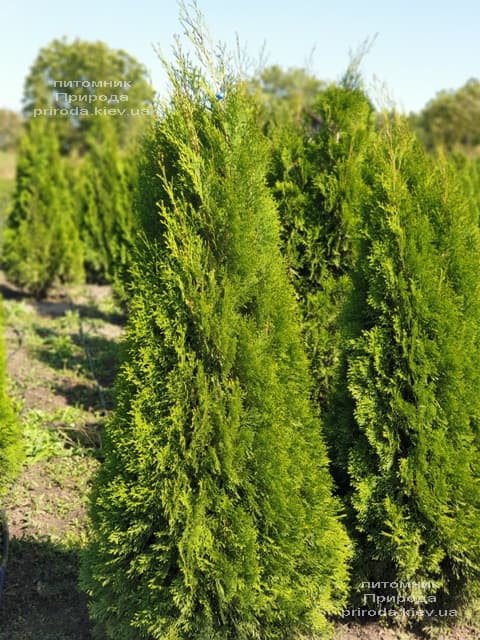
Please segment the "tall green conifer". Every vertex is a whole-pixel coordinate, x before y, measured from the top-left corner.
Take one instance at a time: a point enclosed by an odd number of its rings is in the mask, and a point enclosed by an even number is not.
[[[469,159],[462,155],[457,154],[453,157],[453,161],[462,179],[470,204],[470,206],[475,213],[478,224],[480,225],[480,158]]]
[[[3,304],[0,299],[0,510],[2,509],[4,495],[18,470],[21,459],[21,442],[19,422],[13,408],[11,400],[8,396],[6,364],[5,348],[3,336],[4,328],[4,319]]]
[[[30,120],[20,145],[13,205],[4,233],[3,262],[7,276],[11,282],[24,288],[36,296],[42,297],[54,283],[77,283],[83,279],[83,252],[77,228],[73,218],[73,205],[66,178],[64,166],[59,154],[56,134],[48,118],[42,117]]]
[[[342,337],[339,327],[339,317],[343,311],[350,286],[350,273],[355,260],[355,240],[361,215],[360,206],[362,192],[364,188],[362,175],[365,156],[375,132],[375,124],[373,110],[363,90],[346,85],[333,85],[320,91],[315,101],[304,114],[303,123],[281,122],[272,134],[273,161],[270,179],[281,216],[283,244],[291,275],[300,303],[304,321],[304,333],[315,383],[314,397],[324,416],[328,443],[331,449],[337,481],[343,486],[345,482],[345,464],[340,461],[344,450],[343,441],[337,429],[338,413],[341,409],[336,396],[342,363]]]
[[[88,140],[89,152],[78,170],[77,198],[79,210],[79,225],[84,248],[87,279],[94,282],[113,282],[126,263],[132,246],[133,199],[132,194],[134,186],[133,173],[129,166],[126,158],[122,156],[119,150],[113,125],[107,120],[97,133],[98,137]]]
[[[84,561],[83,584],[92,597],[91,610],[110,638],[172,640],[288,640],[310,633],[319,638],[328,628],[325,615],[340,610],[344,596],[348,542],[333,499],[320,425],[309,404],[310,383],[294,299],[279,250],[280,238],[275,207],[266,185],[267,147],[256,125],[254,103],[244,86],[229,79],[224,99],[218,99],[201,72],[179,55],[177,68],[170,70],[174,93],[145,149],[139,222],[145,236],[136,255],[125,362],[118,380],[117,411],[106,432],[106,459],[95,487],[92,507],[93,539]]]
[[[348,470],[351,486],[350,504],[359,553],[357,571],[358,581],[435,582],[436,607],[459,602],[478,592],[480,573],[480,464],[479,445],[480,405],[479,387],[480,333],[480,238],[476,220],[461,188],[448,166],[428,157],[405,125],[397,121],[386,124],[369,152],[364,175],[368,190],[363,199],[363,231],[349,311],[348,375],[346,383],[355,407],[350,421],[342,427],[350,439]]]

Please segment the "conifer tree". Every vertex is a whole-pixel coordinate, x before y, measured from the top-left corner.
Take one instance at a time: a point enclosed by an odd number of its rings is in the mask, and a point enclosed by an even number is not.
[[[349,439],[348,471],[351,488],[350,501],[354,534],[358,544],[357,580],[437,584],[428,592],[437,599],[437,607],[461,603],[478,593],[480,573],[480,465],[479,444],[480,404],[479,390],[480,306],[480,240],[477,222],[457,178],[446,164],[428,157],[404,123],[386,121],[376,143],[370,148],[364,174],[368,192],[364,192],[362,237],[348,312],[347,383],[354,411],[349,422],[338,427]],[[421,595],[412,588],[405,591],[412,597]]]
[[[355,261],[355,239],[360,218],[360,204],[363,187],[363,165],[366,152],[375,133],[374,114],[369,101],[360,87],[345,81],[339,85],[332,85],[319,92],[315,101],[304,114],[304,120],[300,126],[293,121],[280,123],[272,135],[273,160],[270,180],[280,211],[284,251],[303,314],[305,339],[315,383],[314,398],[324,417],[326,433],[337,482],[343,485],[345,481],[345,463],[340,461],[344,449],[337,427],[339,405],[336,396],[342,364],[342,335],[339,329],[339,317],[343,311],[351,283],[350,272]]]
[[[139,223],[145,236],[136,253],[125,361],[117,383],[117,410],[106,431],[106,458],[95,487],[92,505],[93,540],[84,558],[83,584],[92,597],[91,611],[109,638],[171,640],[289,640],[311,632],[317,638],[327,630],[326,615],[340,610],[345,590],[348,543],[331,490],[320,426],[309,403],[310,380],[294,301],[279,248],[279,229],[275,207],[266,185],[267,147],[256,125],[255,106],[247,89],[232,78],[224,82],[224,96],[215,97],[215,88],[179,52],[176,68],[170,70],[173,93],[144,152]]]
[[[460,154],[456,154],[452,159],[457,170],[463,182],[472,210],[475,214],[479,225],[480,225],[480,158],[469,159]]]
[[[4,494],[8,489],[19,467],[21,459],[21,439],[19,422],[13,408],[11,400],[8,396],[5,348],[3,337],[4,325],[4,315],[2,302],[0,299],[0,332],[1,336],[0,341],[0,510],[2,509]]]
[[[48,119],[40,117],[31,119],[20,145],[13,205],[4,233],[3,262],[6,273],[10,281],[39,297],[43,296],[54,283],[73,283],[83,280],[83,262],[82,247],[73,215],[72,199],[67,184],[64,167],[59,154],[56,135]]]
[[[133,209],[132,194],[134,186],[133,173],[118,147],[115,130],[110,122],[106,120],[97,138],[88,141],[89,152],[78,171],[77,199],[80,212],[79,217],[80,231],[84,247],[85,267],[88,281],[102,283],[115,281],[120,271],[125,268],[132,243],[132,229]]]

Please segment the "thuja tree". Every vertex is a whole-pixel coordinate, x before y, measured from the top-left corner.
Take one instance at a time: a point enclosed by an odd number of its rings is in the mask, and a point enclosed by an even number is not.
[[[480,573],[479,395],[480,299],[479,295],[480,241],[476,220],[454,175],[447,166],[429,158],[404,124],[394,121],[385,125],[370,151],[364,175],[368,190],[363,199],[363,229],[349,310],[348,373],[346,383],[355,407],[351,419],[343,428],[350,434],[349,466],[352,529],[358,543],[357,580],[412,582],[411,597],[415,597],[415,583],[436,583],[425,592],[437,598],[437,606],[463,600],[477,592]]]
[[[327,629],[326,614],[338,611],[344,595],[348,544],[332,495],[320,425],[308,403],[310,383],[294,301],[279,249],[279,232],[275,207],[265,183],[267,149],[255,123],[254,105],[246,89],[230,80],[223,100],[218,100],[203,75],[180,55],[172,72],[173,94],[144,153],[142,224],[146,237],[137,250],[124,364],[117,383],[117,410],[106,431],[105,461],[95,486],[92,505],[92,542],[84,557],[83,584],[91,596],[91,612],[109,637],[124,640],[143,638],[194,640],[293,639],[304,633],[320,634]]]
[[[272,129],[273,160],[270,179],[281,215],[283,247],[290,269],[291,277],[299,298],[304,320],[305,337],[315,382],[314,396],[324,415],[332,451],[338,451],[341,444],[336,426],[339,408],[335,395],[341,368],[342,337],[339,331],[339,315],[343,310],[350,284],[350,272],[355,259],[355,236],[358,227],[361,194],[364,187],[362,173],[365,156],[375,132],[375,122],[372,107],[360,87],[344,84],[330,86],[319,93],[315,102],[304,113],[304,120],[300,127],[292,120]],[[332,462],[338,467],[338,453]]]
[[[35,296],[42,297],[53,284],[72,283],[80,281],[83,277],[83,259],[80,238],[73,216],[73,206],[65,174],[65,169],[59,154],[56,136],[47,118],[35,118],[30,121],[20,145],[12,210],[6,224],[3,249],[3,263],[7,276],[11,282],[24,288]]]
[[[77,170],[77,203],[79,210],[79,226],[84,249],[86,275],[89,281],[102,283],[115,281],[122,270],[126,266],[132,243],[132,237],[134,172],[127,158],[119,150],[115,132],[110,121],[105,121],[97,139],[88,140],[90,151]]]
[[[13,408],[12,403],[8,395],[6,365],[5,348],[3,336],[4,326],[4,315],[2,302],[0,299],[0,418],[0,510],[2,509],[4,496],[17,472],[21,461],[21,438],[19,422]],[[0,532],[1,530],[1,520],[0,522]]]
[[[470,205],[476,216],[477,221],[480,225],[480,158],[468,159],[463,154],[455,154],[452,159],[455,166],[461,177],[468,197],[470,201]]]

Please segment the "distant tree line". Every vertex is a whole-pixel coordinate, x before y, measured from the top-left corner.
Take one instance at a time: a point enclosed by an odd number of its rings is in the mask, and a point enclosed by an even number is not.
[[[478,157],[480,153],[480,83],[478,79],[472,78],[458,90],[443,90],[436,95],[419,114],[412,114],[410,118],[413,127],[429,151],[442,146],[449,153],[458,152],[468,156]]]
[[[110,49],[100,42],[56,40],[40,51],[26,80],[24,100],[25,131],[19,142],[18,167],[11,214],[7,222],[3,242],[3,266],[10,280],[39,298],[43,297],[53,285],[86,281],[119,283],[117,276],[126,265],[132,232],[132,195],[135,168],[131,158],[140,135],[146,124],[146,116],[93,115],[94,106],[105,102],[76,101],[80,97],[126,97],[125,105],[136,113],[148,106],[152,112],[153,92],[148,82],[145,69],[127,53]],[[58,115],[48,116],[51,110],[58,111]]]

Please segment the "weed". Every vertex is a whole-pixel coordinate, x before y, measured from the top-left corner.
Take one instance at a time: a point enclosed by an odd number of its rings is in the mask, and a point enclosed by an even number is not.
[[[83,411],[77,407],[66,406],[49,414],[40,410],[30,410],[23,417],[23,430],[25,442],[25,448],[27,460],[31,464],[43,459],[63,457],[70,457],[74,455],[91,455],[92,451],[98,443],[92,436],[91,431],[85,426],[85,416]]]

